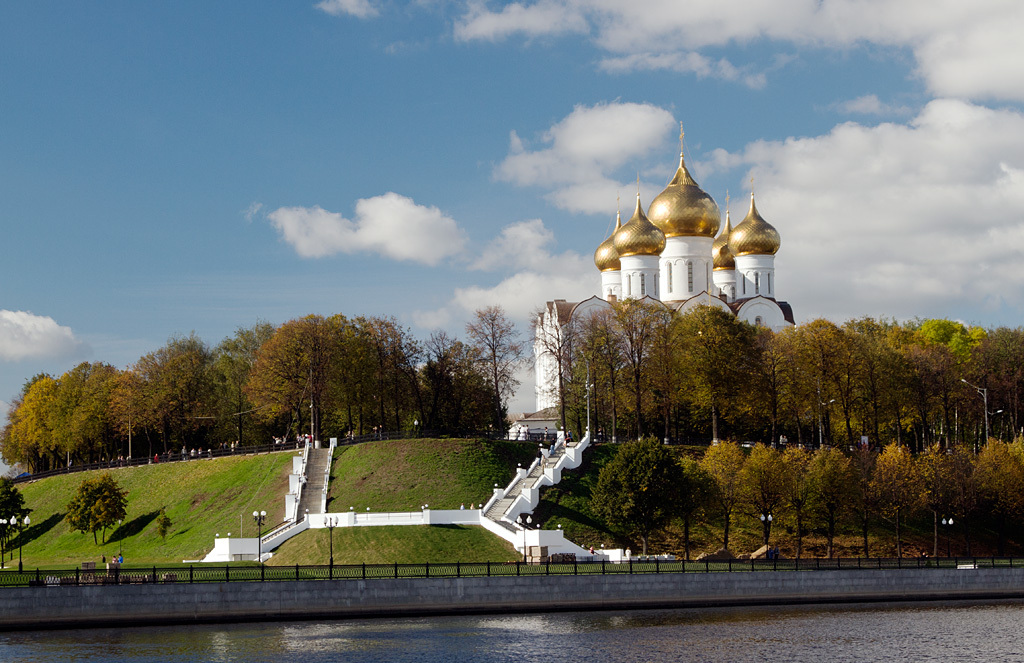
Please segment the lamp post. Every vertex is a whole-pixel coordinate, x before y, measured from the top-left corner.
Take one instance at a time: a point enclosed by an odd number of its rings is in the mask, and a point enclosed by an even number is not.
[[[261,562],[262,554],[261,548],[262,538],[261,540],[262,527],[266,518],[266,511],[253,511],[253,515],[254,521],[257,525],[258,529],[258,552],[257,561]]]
[[[827,403],[823,402],[820,403],[819,412],[819,448],[823,447],[823,426],[822,407],[827,407],[836,400],[831,398]],[[820,398],[820,392],[819,395]]]
[[[123,554],[122,545],[123,539],[123,535],[118,535],[119,549],[119,559]],[[117,521],[118,529],[122,523],[122,519]],[[26,523],[28,519],[26,516]]]
[[[7,538],[6,533],[6,528],[9,524],[14,525],[16,520],[12,518],[9,523],[8,518],[0,518],[0,527],[5,528],[5,536],[0,537],[0,569],[5,568],[4,566],[5,556],[4,547]]]
[[[952,517],[947,518],[943,518],[940,523],[946,528],[950,528],[951,528],[954,523],[954,521]],[[947,545],[947,558],[951,557],[950,548],[950,530],[946,529]]]
[[[528,529],[528,525],[532,523],[532,516],[523,516],[521,513],[518,519],[522,529],[523,535],[523,563],[527,562],[526,530]]]
[[[987,401],[987,388],[982,388],[975,385],[962,378],[960,381],[975,389],[983,399],[984,411],[985,435],[985,443],[987,443],[989,438],[989,423]],[[977,454],[978,449],[976,443],[975,447],[975,451]]]
[[[22,523],[20,520],[18,524],[19,528],[19,533],[18,537],[19,547],[19,573],[23,572],[22,555],[22,547],[23,543],[22,538],[23,526],[28,526],[30,523],[30,518],[26,515]]]
[[[329,544],[330,549],[329,558],[329,566],[333,569],[333,528],[338,525],[337,517],[328,516],[325,520],[326,525],[329,530],[329,537],[330,535]]]
[[[767,546],[769,542],[771,525],[773,521],[773,516],[771,513],[765,514],[761,513],[760,518],[762,523],[764,536],[764,545]]]

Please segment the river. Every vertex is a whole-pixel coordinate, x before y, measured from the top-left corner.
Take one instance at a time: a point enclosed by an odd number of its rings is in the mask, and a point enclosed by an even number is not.
[[[1024,602],[990,604],[961,603],[807,607],[662,610],[415,618],[73,630],[0,633],[0,660],[10,663],[55,661],[96,662],[173,662],[317,663],[331,661],[413,661],[421,663],[464,661],[532,663],[611,661],[698,661],[714,663],[739,661],[831,663],[849,661],[1024,661],[1020,629],[1024,614]]]

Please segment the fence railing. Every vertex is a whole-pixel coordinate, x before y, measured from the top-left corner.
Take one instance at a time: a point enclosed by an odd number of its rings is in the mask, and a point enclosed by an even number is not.
[[[267,566],[263,565],[195,565],[186,567],[112,568],[104,570],[62,569],[0,570],[0,587],[150,584],[373,579],[592,575],[633,575],[736,572],[790,572],[912,569],[947,569],[970,570],[985,568],[1022,568],[1024,559],[1008,557],[996,558],[862,558],[690,561],[637,558],[619,563],[600,561],[446,563]]]

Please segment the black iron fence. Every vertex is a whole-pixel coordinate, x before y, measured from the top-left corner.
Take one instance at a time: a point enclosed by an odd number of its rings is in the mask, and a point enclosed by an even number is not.
[[[200,565],[168,567],[89,569],[0,570],[0,587],[148,584],[380,579],[592,575],[621,575],[744,572],[783,572],[860,570],[1022,568],[1024,560],[1010,557],[992,558],[862,558],[690,561],[636,558],[627,562],[587,561],[548,562],[383,564],[270,566],[266,565]]]

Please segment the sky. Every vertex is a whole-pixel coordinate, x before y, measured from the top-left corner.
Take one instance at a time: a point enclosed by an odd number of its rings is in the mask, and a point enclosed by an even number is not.
[[[668,183],[678,162],[680,123],[689,171],[725,212],[728,191],[734,224],[746,214],[752,184],[760,213],[782,234],[776,264],[778,296],[792,304],[798,323],[823,316],[839,322],[861,316],[950,318],[990,327],[1019,325],[1024,301],[1024,6],[1019,0],[689,0],[528,0],[521,3],[433,0],[214,3],[212,2],[2,3],[0,25],[0,414],[33,375],[60,374],[82,361],[103,361],[123,369],[173,336],[194,332],[211,345],[261,320],[278,324],[307,314],[392,315],[423,339],[437,328],[461,335],[474,309],[499,303],[528,335],[530,314],[551,298],[578,300],[600,292],[592,253],[612,228],[619,198],[627,218],[634,204],[638,176],[645,206]],[[511,410],[532,410],[532,376],[526,375]]]

